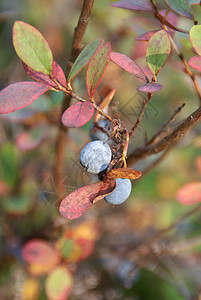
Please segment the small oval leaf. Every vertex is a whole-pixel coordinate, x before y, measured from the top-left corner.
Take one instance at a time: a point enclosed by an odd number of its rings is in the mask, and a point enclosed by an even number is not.
[[[141,79],[146,82],[148,82],[149,81],[142,69],[140,68],[138,64],[133,61],[132,59],[125,55],[120,53],[114,52],[111,53],[111,57],[110,59],[116,64],[123,69],[134,76]]]
[[[155,83],[148,83],[146,84],[145,84],[137,88],[138,91],[140,92],[149,93],[153,93],[161,90],[163,87],[162,85]]]
[[[99,48],[91,60],[88,67],[86,78],[86,83],[88,94],[92,99],[94,93],[101,81],[103,77],[110,59],[111,50],[111,46],[110,43],[106,43],[106,44],[100,47]]]
[[[75,104],[69,107],[63,114],[61,119],[63,124],[67,127],[73,128],[82,126],[88,122],[90,121],[93,116],[94,112],[94,107],[91,102],[87,101],[83,102],[78,102]]]
[[[197,53],[198,54],[201,56],[201,25],[197,25],[192,27],[189,33],[190,37],[190,38],[192,45]]]
[[[201,57],[199,56],[193,56],[195,57],[191,57],[188,63],[189,65],[189,66],[198,71],[201,72]]]
[[[193,17],[193,13],[192,9],[187,0],[166,0],[166,2],[171,9],[177,13],[185,17],[192,19],[195,17]]]
[[[176,197],[177,199],[181,204],[188,205],[199,203],[201,202],[201,182],[192,182],[185,185],[181,188],[179,190]]]
[[[127,168],[119,168],[117,169],[113,169],[108,173],[107,174],[107,178],[111,180],[119,178],[121,178],[125,179],[125,178],[133,180],[131,179],[137,179],[142,176],[142,172],[135,170]]]
[[[51,272],[47,277],[45,281],[45,289],[48,299],[49,300],[66,300],[72,289],[73,285],[73,278],[71,274],[68,269],[64,266],[59,266],[52,270]]]
[[[0,92],[0,114],[3,114],[12,112],[18,110],[27,106],[48,90],[51,88],[45,84],[40,83],[36,82],[19,82],[11,85],[10,85],[1,91]]]
[[[13,28],[13,44],[16,52],[20,59],[30,67],[34,70],[49,75],[51,74],[52,68],[53,58],[52,53],[47,42],[39,31],[31,25],[21,21],[15,21]]]
[[[44,240],[40,239],[31,239],[23,246],[22,251],[22,256],[25,261],[29,263],[33,263],[39,265],[49,266],[53,266],[59,262],[60,258],[60,256],[57,250],[48,242]]]
[[[59,209],[60,215],[68,219],[75,219],[81,216],[89,210],[93,203],[103,198],[114,190],[116,186],[116,182],[113,180],[109,181],[106,181],[94,183],[90,185],[82,187],[74,191],[65,198],[63,200],[60,205]]]
[[[75,61],[72,67],[68,77],[68,81],[72,80],[88,63],[91,59],[97,50],[103,43],[103,39],[99,38],[90,43],[84,48]]]
[[[136,11],[153,12],[153,10],[151,4],[145,0],[120,0],[122,1],[117,1],[112,4],[113,7],[116,7],[131,10]]]
[[[165,30],[161,30],[157,32],[151,37],[151,38],[148,43],[146,53],[146,59],[149,67],[154,76],[158,76],[157,75],[166,62],[168,58],[170,53],[171,47],[170,41],[168,35]]]

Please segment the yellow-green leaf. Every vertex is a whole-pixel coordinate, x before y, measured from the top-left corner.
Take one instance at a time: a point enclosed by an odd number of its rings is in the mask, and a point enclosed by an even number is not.
[[[37,29],[30,25],[22,21],[15,21],[13,28],[13,44],[17,54],[22,61],[34,70],[49,75],[51,74],[53,59],[52,53],[47,42],[42,35]]]
[[[62,266],[59,266],[53,270],[48,276],[46,279],[45,284],[45,288],[47,296],[49,300],[66,300],[68,296],[71,291],[73,282],[73,279],[71,274],[66,267]]]
[[[158,76],[157,75],[166,62],[168,58],[170,53],[171,47],[170,41],[168,35],[165,30],[161,30],[157,32],[151,37],[151,38],[148,43],[146,53],[146,59],[149,67],[154,76]]]
[[[190,31],[189,36],[190,34],[190,38],[192,45],[197,53],[197,54],[201,55],[201,25],[195,25],[197,26],[193,26]]]

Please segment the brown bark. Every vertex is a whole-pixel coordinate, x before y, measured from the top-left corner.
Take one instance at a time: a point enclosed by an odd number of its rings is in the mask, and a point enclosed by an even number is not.
[[[71,52],[71,56],[68,62],[67,73],[67,77],[73,64],[82,49],[82,43],[83,37],[87,27],[92,8],[93,8],[94,0],[84,0],[80,16],[76,27],[74,33]],[[63,166],[64,154],[66,142],[67,127],[64,126],[61,122],[61,117],[64,112],[70,105],[71,99],[71,95],[65,94],[62,105],[61,110],[60,118],[59,131],[56,146],[56,153],[54,169],[55,176],[57,184],[62,182],[62,176]],[[60,199],[63,193],[63,185],[58,185],[57,191]]]
[[[138,148],[131,154],[129,156],[127,160],[127,162],[128,166],[132,166],[134,164],[138,161],[151,155],[159,153],[164,150],[176,143],[180,141],[190,130],[198,124],[201,119],[201,105],[197,110],[193,112],[190,116],[174,129],[170,134],[166,136],[156,143],[151,145],[145,146],[147,145]]]

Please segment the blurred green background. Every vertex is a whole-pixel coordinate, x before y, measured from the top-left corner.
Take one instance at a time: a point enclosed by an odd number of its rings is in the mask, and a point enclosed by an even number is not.
[[[166,227],[192,208],[176,202],[177,190],[186,183],[200,181],[201,171],[200,161],[201,149],[201,126],[198,126],[183,139],[178,146],[171,151],[161,164],[133,184],[132,194],[127,202],[119,207],[114,208],[102,201],[93,206],[88,213],[79,219],[70,222],[59,216],[53,174],[56,138],[58,134],[58,127],[60,107],[63,97],[63,93],[47,92],[27,108],[0,117],[0,300],[20,299],[31,300],[43,300],[50,299],[45,292],[45,281],[49,273],[37,275],[30,271],[28,264],[22,259],[21,250],[26,242],[32,239],[42,239],[59,249],[64,257],[60,263],[69,269],[75,281],[68,300],[100,299],[129,300],[134,299],[147,300],[158,299],[163,300],[198,299],[199,291],[201,287],[201,259],[199,243],[201,220],[200,212],[180,223],[173,231],[156,242],[155,247],[143,255],[143,248],[138,259],[133,252],[140,245],[144,245],[149,238],[157,229]],[[14,0],[0,0],[0,89],[14,82],[29,80],[12,45],[12,27],[15,20],[22,20],[36,27],[48,41],[55,59],[62,67],[65,73],[71,49],[73,31],[77,23],[83,1],[77,0]],[[159,28],[158,24],[150,14],[133,12],[111,7],[112,0],[95,1],[91,17],[83,42],[83,46],[98,37],[102,37],[106,42],[110,41],[113,50],[130,56],[151,76],[146,64],[145,53],[146,43],[134,40],[141,33]],[[135,148],[143,144],[145,136],[151,137],[182,103],[187,103],[171,126],[178,124],[199,106],[191,81],[184,72],[181,63],[172,50],[169,60],[158,76],[158,82],[164,86],[162,90],[154,95],[138,128],[130,143],[129,154]],[[130,130],[139,113],[144,95],[137,92],[136,88],[140,85],[139,81],[110,62],[102,82],[95,96],[98,102],[101,98],[99,91],[106,86],[117,89],[110,111],[117,111],[124,125]],[[81,186],[97,181],[96,177],[83,175],[83,170],[79,163],[79,153],[84,144],[90,141],[89,131],[92,121],[81,128],[69,129],[66,144],[64,172],[66,195]],[[93,241],[87,259],[74,258],[76,248],[63,247],[63,235],[68,243],[71,230],[75,230],[88,222],[92,222],[88,229],[90,234],[86,236],[86,230],[81,227],[81,238]],[[175,39],[180,50],[187,60],[194,55],[187,35],[176,32]],[[85,82],[86,68],[75,78],[74,89],[79,96],[86,97],[86,87]],[[178,26],[188,30],[194,25],[191,20],[179,17]],[[136,169],[144,170],[157,156],[137,162]],[[201,22],[201,6],[194,6],[195,18]],[[193,238],[198,242],[186,251],[185,246]],[[181,248],[179,252],[171,251],[177,243]],[[158,1],[159,8],[168,8],[162,1]],[[201,87],[200,75],[196,77]],[[92,233],[94,225],[97,229]]]

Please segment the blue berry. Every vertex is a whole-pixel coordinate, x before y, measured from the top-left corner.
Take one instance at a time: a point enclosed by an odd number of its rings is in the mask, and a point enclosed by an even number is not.
[[[97,174],[107,168],[110,162],[112,157],[112,153],[110,148],[107,143],[105,143],[102,141],[93,141],[89,143],[81,150],[80,157],[80,162],[82,166],[86,168],[88,172],[93,174]]]
[[[117,179],[116,180],[116,187],[114,191],[105,197],[105,200],[109,203],[115,205],[122,204],[129,196],[131,192],[132,187],[131,182],[129,179],[125,179],[119,178]]]

